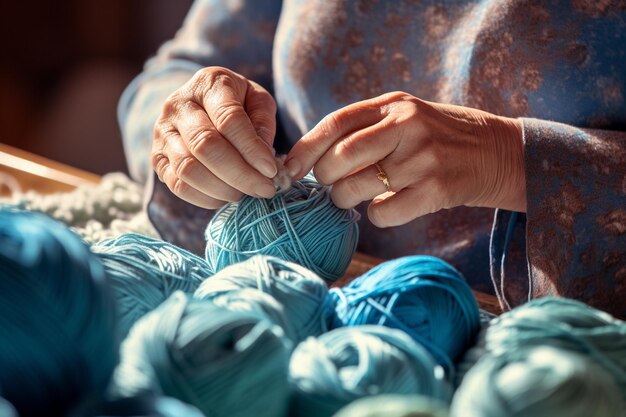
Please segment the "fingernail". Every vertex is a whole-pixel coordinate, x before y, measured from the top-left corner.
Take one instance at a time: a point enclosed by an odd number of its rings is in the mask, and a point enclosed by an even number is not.
[[[264,198],[271,198],[275,195],[276,191],[276,189],[274,185],[266,183],[261,183],[256,189],[256,193],[257,197]]]
[[[301,169],[301,166],[299,162],[295,159],[290,159],[285,165],[285,166],[289,174],[292,178],[296,178],[299,173]]]
[[[257,168],[259,171],[261,173],[265,176],[269,178],[273,178],[277,173],[277,169],[275,161],[271,161],[264,159],[260,159],[256,164]]]

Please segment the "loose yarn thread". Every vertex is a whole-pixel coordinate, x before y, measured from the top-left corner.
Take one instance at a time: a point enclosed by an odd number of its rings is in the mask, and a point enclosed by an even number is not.
[[[455,394],[451,408],[451,417],[464,417],[470,415],[476,417],[550,417],[557,416],[580,417],[619,417],[623,415],[620,394],[611,376],[588,357],[574,352],[545,346],[525,348],[496,356],[487,355],[472,368]]]
[[[62,415],[80,403],[100,397],[108,383],[117,359],[117,346],[115,334],[115,307],[110,295],[104,269],[98,258],[93,255],[79,237],[62,225],[39,213],[0,211],[0,317],[0,384],[5,398],[12,403],[21,416]]]
[[[291,410],[293,416],[310,416],[323,417],[330,416],[349,403],[361,397],[390,393],[403,394],[419,394],[447,401],[449,396],[449,389],[442,369],[427,351],[402,331],[379,326],[368,325],[351,328],[347,327],[333,330],[317,338],[310,338],[297,346],[290,361],[289,378],[294,393]]]
[[[122,339],[138,319],[157,307],[177,290],[192,294],[204,279],[210,276],[210,272],[204,260],[197,256],[168,242],[136,234],[124,234],[118,237],[102,241],[92,246],[92,249],[102,261],[109,277],[114,299],[117,303],[119,320],[118,333]]]
[[[428,349],[435,358],[446,370],[451,377],[454,371],[453,360],[457,359],[472,342],[480,326],[479,311],[477,303],[470,288],[460,273],[444,261],[435,257],[418,255],[405,257],[382,263],[342,288],[333,288],[329,293],[335,305],[335,314],[330,316],[331,328],[369,324],[382,325],[403,330]]]
[[[270,256],[257,255],[245,261],[226,267],[202,283],[195,293],[195,297],[207,300],[214,300],[224,294],[243,289],[256,289],[273,297],[282,307],[283,313],[287,320],[283,328],[288,337],[296,344],[310,336],[317,336],[328,330],[325,319],[326,311],[333,306],[329,306],[328,289],[324,281],[311,271],[294,263]],[[283,320],[279,314],[273,318],[278,325]]]
[[[354,209],[346,210],[337,208],[332,202],[330,195],[330,188],[319,184],[312,177],[308,176],[299,181],[295,181],[288,190],[279,192],[271,199],[263,199],[245,196],[238,202],[228,204],[218,211],[208,225],[205,235],[207,242],[205,256],[213,273],[217,272],[229,265],[240,262],[257,254],[269,255],[297,263],[311,270],[325,280],[334,281],[344,274],[354,254],[358,240],[358,227],[357,222],[360,216]]]
[[[282,417],[286,411],[288,397],[287,376],[289,356],[291,345],[280,328],[269,323],[266,318],[246,312],[232,311],[220,308],[207,301],[194,299],[181,292],[176,292],[159,307],[139,320],[131,330],[121,349],[122,360],[115,372],[113,393],[120,396],[134,396],[146,391],[173,397],[192,404],[207,416],[218,417]]]
[[[334,417],[448,417],[445,406],[440,402],[427,397],[412,395],[385,394],[359,399],[341,409]]]

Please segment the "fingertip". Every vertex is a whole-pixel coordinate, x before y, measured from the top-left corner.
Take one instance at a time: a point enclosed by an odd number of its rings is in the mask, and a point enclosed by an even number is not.
[[[254,196],[258,198],[262,198],[269,199],[274,197],[276,193],[276,189],[274,185],[268,182],[262,182],[262,183],[258,185],[255,189]]]
[[[295,179],[300,177],[301,168],[301,164],[297,159],[291,158],[293,159],[288,159],[285,163],[285,168],[286,168],[289,175],[291,177]]]
[[[267,178],[271,178],[275,177],[278,171],[275,160],[271,160],[263,158],[255,160],[255,168],[262,174]]]

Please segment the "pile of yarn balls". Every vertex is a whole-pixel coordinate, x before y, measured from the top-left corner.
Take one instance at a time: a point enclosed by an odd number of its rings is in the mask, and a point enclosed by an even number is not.
[[[327,283],[341,277],[354,252],[358,233],[355,212],[328,207],[328,190],[307,179],[271,200],[245,199],[222,209],[207,228],[206,260],[153,237],[127,233],[90,246],[68,228],[40,214],[0,209],[0,374],[0,417],[52,415],[75,417],[156,416],[363,417],[367,416],[478,417],[539,416],[623,416],[626,402],[626,323],[579,302],[553,298],[536,300],[495,318],[483,316],[463,275],[442,260],[428,256],[410,256],[383,263],[342,288],[328,288]]]

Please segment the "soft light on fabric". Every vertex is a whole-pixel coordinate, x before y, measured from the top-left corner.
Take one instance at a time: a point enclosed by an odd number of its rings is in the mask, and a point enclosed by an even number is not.
[[[324,417],[331,416],[342,407],[359,398],[386,393],[407,394],[419,394],[447,401],[449,394],[449,388],[445,379],[444,372],[428,352],[402,331],[381,326],[365,326],[340,328],[329,332],[317,338],[309,338],[295,349],[290,362],[289,377],[293,392],[293,399],[291,405],[291,415]]]
[[[440,402],[427,397],[412,395],[385,394],[376,396],[368,397],[357,400],[340,410],[334,417],[447,417],[446,407]]]
[[[212,300],[225,294],[245,288],[257,289],[271,296],[281,305],[287,320],[284,326],[284,330],[288,337],[293,340],[295,344],[310,336],[318,336],[327,330],[325,319],[325,313],[332,305],[328,297],[328,289],[325,283],[314,273],[299,265],[270,256],[257,255],[245,261],[227,267],[203,282],[195,293],[195,297],[207,300]],[[279,325],[282,318],[276,317],[276,321]]]
[[[553,417],[557,416],[578,417],[621,417],[623,412],[620,394],[612,376],[586,356],[574,352],[543,346],[511,351],[497,356],[489,355],[485,356],[469,371],[454,397],[451,409],[451,417]]]
[[[205,235],[207,243],[205,255],[212,271],[217,272],[225,267],[244,260],[258,254],[270,255],[300,264],[316,273],[325,280],[334,281],[344,274],[354,254],[358,240],[358,224],[359,215],[354,209],[346,210],[337,208],[332,202],[330,195],[330,188],[318,184],[312,177],[308,176],[293,183],[289,190],[278,192],[273,199],[263,199],[245,196],[238,202],[228,204],[216,213],[208,225]]]
[[[344,287],[331,289],[330,295],[335,304],[335,313],[330,319],[331,327],[352,326],[367,324],[376,324],[400,329],[406,332],[430,351],[435,358],[449,373],[453,373],[453,361],[457,359],[473,341],[480,327],[479,311],[477,303],[470,288],[460,273],[441,259],[429,256],[408,256],[380,264]]]
[[[134,396],[146,391],[173,397],[192,404],[207,416],[216,417],[280,417],[285,415],[288,397],[287,373],[291,344],[279,327],[272,324],[264,317],[248,312],[232,311],[218,307],[207,301],[194,299],[181,292],[176,292],[158,308],[141,319],[133,326],[121,349],[121,363],[115,372],[113,391],[116,396]]]
[[[204,259],[174,245],[164,241],[136,234],[125,234],[118,237],[99,242],[92,246],[92,250],[101,258],[109,277],[114,297],[117,304],[119,319],[119,333],[122,339],[138,319],[157,307],[173,293],[178,290],[188,293],[193,293],[204,279],[211,275]]]
[[[41,214],[22,212],[0,211],[0,383],[2,394],[17,410],[21,417],[64,414],[84,401],[90,401],[102,395],[117,361],[117,339],[115,335],[115,306],[110,294],[104,269],[98,258],[91,253],[81,239],[63,225]]]

